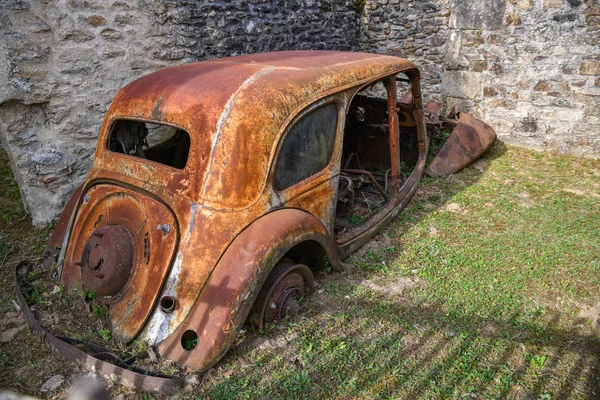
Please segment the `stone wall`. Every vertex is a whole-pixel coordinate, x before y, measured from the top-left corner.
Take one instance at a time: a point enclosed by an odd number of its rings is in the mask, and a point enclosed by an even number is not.
[[[8,151],[16,178],[27,208],[31,213],[35,223],[45,222],[57,215],[66,200],[89,172],[100,124],[113,96],[120,87],[139,76],[173,63],[153,56],[156,49],[169,49],[171,44],[169,23],[158,23],[167,19],[168,10],[158,2],[139,2],[134,5],[124,2],[65,1],[49,2],[17,0],[3,0],[0,26],[2,37],[0,41],[0,126],[3,147]]]
[[[333,0],[327,1],[305,0],[0,0],[0,138],[9,155],[25,202],[36,224],[55,218],[70,194],[88,173],[103,116],[117,90],[139,76],[169,65],[236,54],[289,49],[321,49],[358,50],[390,54],[410,58],[422,69],[424,99],[443,102],[448,110],[454,106],[490,122],[504,142],[599,158],[600,154],[600,0]]]
[[[444,54],[448,33],[448,23],[449,11],[448,0],[380,0],[366,2],[361,20],[362,28],[358,42],[359,49],[363,51],[388,54],[410,59],[420,68],[422,81],[422,93],[425,101],[433,100],[442,102],[442,83],[441,79],[444,68]]]
[[[538,149],[547,149],[578,155],[600,157],[600,3],[591,1],[564,0],[483,0],[475,3],[479,8],[466,7],[467,2],[452,0],[451,11],[442,78],[442,92],[448,106],[458,104],[459,108],[470,111],[492,125],[504,141]]]
[[[393,54],[409,58],[422,69],[424,100],[442,101],[447,111],[453,107],[473,114],[491,124],[503,141],[542,150],[550,149],[560,152],[600,158],[600,2],[596,0],[424,0],[368,0],[362,17],[363,27],[358,46],[364,51]]]
[[[26,206],[32,215],[34,223],[44,223],[56,217],[71,193],[85,178],[90,169],[99,129],[105,112],[117,90],[138,77],[166,66],[229,55],[272,50],[295,49],[329,49],[350,50],[359,30],[358,15],[350,2],[323,2],[312,0],[163,1],[159,0],[0,0],[0,139],[9,156]]]

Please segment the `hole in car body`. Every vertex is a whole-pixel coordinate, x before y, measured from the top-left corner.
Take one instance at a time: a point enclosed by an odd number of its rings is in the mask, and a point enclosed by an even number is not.
[[[385,79],[373,83],[360,90],[353,98],[348,109],[344,130],[342,157],[336,209],[335,230],[336,236],[350,236],[360,226],[388,204],[392,197],[392,156],[390,144],[390,129],[388,85],[384,84]],[[398,157],[400,161],[399,180],[400,187],[414,169],[419,157],[419,150],[417,132],[412,114],[414,107],[412,101],[412,87],[410,79],[404,74],[399,74],[396,78],[396,98],[400,100],[394,106],[398,117],[399,151]]]
[[[113,125],[110,133],[108,147],[111,151],[149,160],[178,169],[183,169],[187,163],[190,147],[190,136],[186,131],[172,126],[154,123],[123,119],[116,121]]]

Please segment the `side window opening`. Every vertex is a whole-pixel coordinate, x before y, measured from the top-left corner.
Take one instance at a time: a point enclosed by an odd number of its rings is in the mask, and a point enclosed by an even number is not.
[[[117,153],[126,154],[156,162],[182,170],[185,166],[188,158],[190,146],[190,136],[186,131],[167,125],[152,123],[130,120],[118,120],[113,125],[110,133],[108,146],[109,150]]]
[[[373,216],[389,202],[392,196],[390,179],[391,171],[390,136],[387,87],[382,79],[362,89],[355,95],[349,107],[344,129],[343,150],[336,211],[335,231],[338,236],[347,233]],[[416,132],[412,115],[412,91],[409,78],[402,74],[398,74],[397,87],[397,99],[401,99],[405,104],[398,102],[397,106],[400,129],[400,184],[406,180],[416,165],[416,161],[411,159],[414,149],[418,159],[418,142],[412,142],[413,133],[416,141]]]
[[[294,124],[285,137],[278,156],[274,178],[275,188],[280,191],[290,187],[319,172],[327,166],[331,159],[335,142],[338,118],[338,106],[333,102],[311,111]]]

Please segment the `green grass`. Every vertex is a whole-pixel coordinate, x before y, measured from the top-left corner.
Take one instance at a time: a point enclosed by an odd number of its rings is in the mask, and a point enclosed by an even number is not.
[[[197,383],[187,387],[183,397],[221,399],[289,398],[440,399],[453,398],[525,399],[600,398],[600,341],[592,331],[586,311],[600,301],[600,162],[514,148],[497,143],[485,157],[490,166],[484,173],[472,167],[450,177],[424,178],[411,204],[373,242],[346,261],[344,272],[318,273],[318,291],[304,300],[301,313],[261,333],[251,332],[212,369],[198,376]],[[3,351],[0,364],[9,364]]]
[[[12,269],[18,260],[38,258],[45,246],[51,226],[45,227],[32,227],[30,219],[21,201],[20,193],[8,161],[8,157],[4,150],[0,147],[0,289],[0,314],[13,309],[11,299],[13,299],[12,280]]]
[[[230,352],[218,366],[203,376],[204,385],[196,389],[198,398],[407,398],[459,398],[472,395],[481,398],[600,398],[600,342],[592,333],[588,321],[578,318],[580,312],[600,301],[600,162],[546,154],[504,146],[499,142],[486,156],[490,168],[483,173],[471,167],[449,178],[425,178],[409,207],[383,232],[390,240],[375,239],[379,244],[349,259],[344,273],[317,276],[322,292],[307,298],[303,313],[268,333],[265,338],[251,337]],[[394,282],[414,282],[399,294],[394,288]],[[274,347],[259,345],[265,340]]]
[[[12,300],[16,299],[14,292],[13,269],[20,260],[36,261],[40,257],[49,237],[53,224],[43,227],[32,227],[30,219],[21,201],[20,193],[8,161],[8,156],[0,146],[0,317],[2,321],[0,332],[6,332],[19,327],[24,328],[15,335],[15,340],[7,343],[0,343],[0,387],[23,393],[40,395],[39,389],[48,377],[58,373],[66,374],[74,369],[69,363],[53,355],[40,338],[34,336],[23,326],[25,322],[22,316],[16,312]],[[28,303],[43,306],[47,300],[38,290],[25,293]]]

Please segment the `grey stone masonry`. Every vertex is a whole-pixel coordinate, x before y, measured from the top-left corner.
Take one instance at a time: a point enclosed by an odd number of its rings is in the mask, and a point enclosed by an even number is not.
[[[174,63],[166,57],[158,58],[153,53],[158,49],[173,49],[172,24],[169,20],[170,8],[158,1],[133,2],[92,0],[49,1],[0,0],[0,120],[2,145],[8,153],[26,206],[33,218],[34,223],[44,223],[57,216],[69,196],[85,178],[90,169],[99,129],[111,99],[121,87],[137,77]]]
[[[0,0],[0,142],[9,155],[25,204],[35,223],[44,223],[56,217],[70,195],[90,171],[100,125],[113,96],[121,87],[138,77],[167,66],[230,55],[288,49],[318,49],[357,50],[407,57],[421,68],[423,98],[442,102],[447,111],[455,106],[485,120],[495,128],[501,140],[513,144],[591,157],[600,157],[600,0],[250,0]]]
[[[163,1],[153,0],[0,0],[0,136],[2,145],[8,153],[24,201],[35,223],[44,223],[56,218],[70,195],[85,178],[90,170],[99,130],[105,113],[113,97],[120,88],[138,77],[167,66],[230,55],[286,49],[324,49],[351,50],[360,28],[358,14],[350,2],[323,2],[312,0]]]
[[[592,1],[566,0],[488,0],[477,2],[481,9],[466,9],[462,1],[452,0],[444,71],[442,75],[442,91],[447,107],[457,104],[462,109],[473,113],[493,126],[501,139],[507,142],[539,149],[551,149],[559,152],[592,157],[600,157],[600,3]]]
[[[360,50],[404,56],[415,62],[422,71],[424,100],[442,101],[447,112],[453,108],[471,113],[491,124],[502,141],[542,150],[546,149],[595,158],[600,157],[600,1],[594,0],[380,0],[366,2],[362,16],[362,28],[358,43]]]
[[[388,54],[410,59],[421,69],[422,90],[425,100],[431,100],[442,101],[442,73],[444,65],[444,55],[448,32],[448,24],[450,12],[447,0],[381,0],[366,2],[361,20],[362,28],[358,43],[358,48],[363,51]]]

